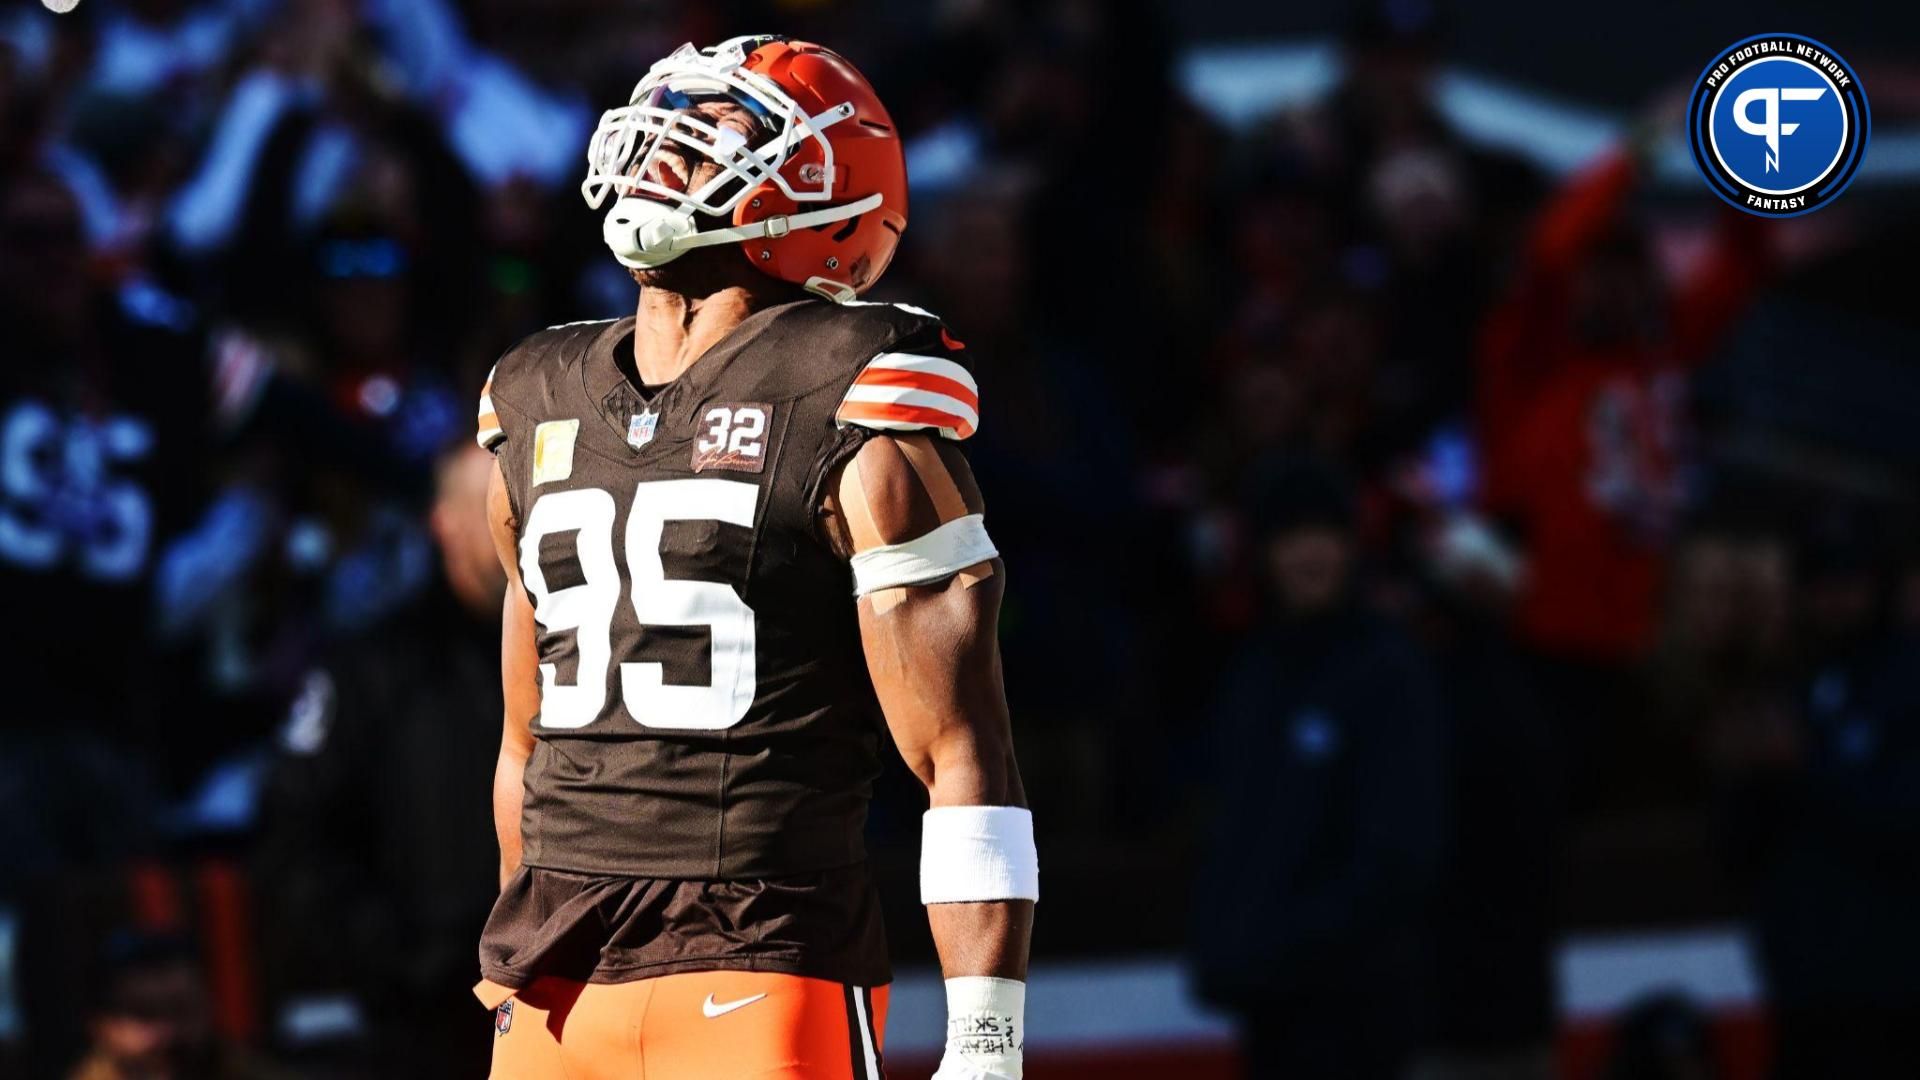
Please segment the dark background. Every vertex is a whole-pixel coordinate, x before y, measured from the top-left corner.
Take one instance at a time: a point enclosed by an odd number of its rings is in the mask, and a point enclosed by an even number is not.
[[[1518,4],[640,2],[501,0],[86,0],[69,16],[9,0],[0,25],[0,592],[10,617],[0,687],[0,1076],[468,1075],[485,1066],[487,1020],[466,995],[495,870],[487,797],[500,707],[472,406],[493,358],[535,328],[631,311],[633,294],[575,189],[592,121],[671,47],[770,28],[839,49],[871,78],[908,139],[913,227],[875,298],[937,310],[980,358],[984,424],[968,445],[1010,573],[1001,637],[1022,766],[1048,871],[1035,971],[1142,958],[1184,974],[1177,1001],[1135,1003],[1243,1020],[1241,1050],[1209,1067],[1298,1076],[1844,1076],[1911,1075],[1903,1033],[1920,1013],[1910,862],[1920,847],[1920,554],[1913,496],[1920,446],[1913,196],[1920,187],[1920,13],[1893,5],[1555,8]],[[1874,147],[1839,204],[1794,222],[1745,218],[1712,199],[1687,162],[1675,104],[1718,48],[1768,29],[1809,33],[1853,63],[1873,102]],[[1731,1017],[1714,1002],[1669,994],[1577,1016],[1553,981],[1571,940],[1706,927],[1733,937],[1761,989]],[[933,959],[914,889],[921,793],[897,763],[881,781],[869,831],[899,965],[919,971]],[[1076,1075],[1034,1030],[1032,1075]],[[1243,62],[1230,104],[1199,73]],[[1297,88],[1246,104],[1248,85]]]
[[[1856,63],[1902,63],[1903,45],[1920,37],[1920,19],[1912,10],[1871,4],[1832,5],[1816,13],[1790,3],[1756,2],[1727,17],[1653,2],[1623,2],[1581,17],[1553,17],[1531,4],[1494,2],[1453,5],[1445,12],[1450,25],[1447,54],[1450,61],[1578,101],[1618,109],[1630,109],[1644,101],[1647,88],[1667,84],[1683,72],[1689,83],[1705,63],[1699,58],[1742,37],[1777,31],[1801,33],[1834,46]],[[1340,5],[1295,5],[1229,2],[1196,6],[1180,13],[1185,36],[1198,43],[1333,36],[1343,28],[1346,13]]]

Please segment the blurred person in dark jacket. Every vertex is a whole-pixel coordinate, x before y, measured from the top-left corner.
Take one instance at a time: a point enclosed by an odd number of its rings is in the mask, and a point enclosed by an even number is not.
[[[1788,771],[1755,780],[1777,834],[1760,883],[1756,919],[1760,950],[1777,1021],[1776,1075],[1782,1080],[1842,1077],[1857,1080],[1914,1075],[1913,1033],[1920,1028],[1920,934],[1913,919],[1920,897],[1911,865],[1920,845],[1920,638],[1890,622],[1885,585],[1865,522],[1831,518],[1820,521],[1800,554],[1799,624],[1806,635],[1798,763]]]
[[[1380,353],[1370,380],[1372,421],[1361,450],[1373,462],[1420,446],[1434,426],[1463,414],[1471,402],[1473,329],[1491,299],[1490,269],[1504,260],[1501,246],[1538,196],[1539,179],[1525,160],[1467,138],[1443,108],[1439,87],[1449,51],[1454,5],[1432,0],[1363,0],[1350,6],[1341,38],[1342,79],[1315,109],[1293,119],[1292,144],[1320,177],[1327,209],[1337,218],[1343,242],[1339,263],[1356,284],[1369,283],[1383,295],[1375,317]]]
[[[0,664],[0,679],[60,701],[60,736],[90,735],[149,750],[158,761],[198,743],[207,734],[158,723],[166,705],[181,706],[179,687],[166,679],[150,618],[156,554],[199,508],[206,466],[204,341],[180,312],[156,311],[117,291],[88,262],[78,204],[51,173],[32,169],[0,177],[0,325],[5,327],[5,357],[0,363],[0,586],[10,609],[31,617],[33,632],[16,634]],[[27,728],[28,710],[13,710],[5,726]]]
[[[441,459],[429,525],[442,553],[440,585],[311,672],[282,732],[267,795],[262,858],[268,980],[281,1002],[281,1038],[302,1051],[328,1056],[371,1052],[359,1075],[482,1075],[487,1067],[486,1016],[470,1002],[471,946],[497,893],[497,856],[489,829],[491,781],[497,746],[493,732],[503,707],[496,673],[498,620],[504,582],[482,515],[491,457],[465,441]]]
[[[0,717],[0,918],[0,977],[18,987],[0,1024],[26,1043],[37,1075],[63,1058],[83,1000],[71,958],[43,946],[73,925],[65,906],[73,881],[157,848],[164,789],[187,780],[205,759],[203,748],[224,736],[203,721],[191,681],[174,679],[152,624],[156,555],[197,509],[204,465],[202,343],[190,327],[171,326],[115,292],[87,255],[81,210],[62,179],[24,159],[30,147],[0,136],[0,489],[0,592],[13,625],[0,665],[0,680],[17,696]],[[1,88],[0,114],[28,107]],[[8,116],[8,122],[37,126],[37,119]],[[202,722],[167,723],[182,713]]]
[[[1510,621],[1519,563],[1482,520],[1462,511],[1429,531],[1424,549],[1429,596],[1419,612],[1419,630],[1435,665],[1445,719],[1448,794],[1446,857],[1436,910],[1436,960],[1431,1039],[1418,1080],[1543,1080],[1552,1074],[1553,992],[1551,974],[1556,846],[1561,842],[1551,739],[1523,658],[1512,643]]]
[[[1435,891],[1443,816],[1442,726],[1432,672],[1407,633],[1356,603],[1352,500],[1341,480],[1315,465],[1282,465],[1256,485],[1251,517],[1263,544],[1277,611],[1231,664],[1213,710],[1218,808],[1196,894],[1192,948],[1195,979],[1202,997],[1238,1016],[1251,1076],[1368,1078],[1397,1076],[1419,1036],[1429,944],[1425,926]]]
[[[88,1024],[90,1047],[67,1080],[269,1080],[279,1074],[238,1048],[224,1043],[214,1031],[208,987],[190,943],[176,938],[124,932],[111,936],[102,949]]]

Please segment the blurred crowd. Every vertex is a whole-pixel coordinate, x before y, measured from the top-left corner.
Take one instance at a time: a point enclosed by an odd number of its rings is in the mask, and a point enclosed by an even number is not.
[[[1755,220],[1651,183],[1674,110],[1659,104],[1574,175],[1469,140],[1436,103],[1446,24],[1424,4],[1357,5],[1339,41],[1342,76],[1323,98],[1232,130],[1177,85],[1178,15],[1151,1],[650,3],[577,0],[87,0],[65,16],[22,2],[0,12],[0,576],[10,620],[0,784],[0,1073],[102,1079],[481,1074],[489,1018],[465,993],[496,874],[487,794],[498,734],[497,571],[480,514],[490,458],[472,446],[473,400],[493,358],[532,329],[631,312],[634,292],[574,189],[593,120],[671,47],[769,27],[840,49],[873,79],[908,138],[913,228],[875,299],[906,299],[941,313],[980,357],[985,424],[968,446],[1012,574],[1001,636],[1023,767],[1049,869],[1035,958],[1184,949],[1201,997],[1246,1021],[1245,1052],[1256,1076],[1543,1076],[1554,1022],[1551,945],[1567,928],[1745,921],[1763,959],[1782,1077],[1880,1077],[1920,1017],[1920,891],[1903,871],[1920,842],[1920,559],[1911,526],[1912,445],[1857,451],[1845,407],[1875,387],[1828,394],[1830,424],[1781,435],[1748,394],[1700,392],[1744,356],[1823,364],[1822,326],[1886,327],[1849,338],[1896,365],[1915,316],[1888,288],[1831,286],[1901,273],[1915,218],[1867,192],[1805,224]],[[871,826],[898,961],[932,957],[913,899],[919,791],[901,769],[883,780]],[[1702,1040],[1664,1039],[1659,1010],[1619,1052],[1619,1077],[1716,1076]],[[1809,295],[1806,319],[1754,327]]]

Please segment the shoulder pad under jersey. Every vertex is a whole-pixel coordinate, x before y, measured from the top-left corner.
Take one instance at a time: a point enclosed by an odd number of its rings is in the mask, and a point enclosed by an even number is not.
[[[548,363],[548,367],[562,366],[579,350],[564,348],[577,339],[590,340],[616,320],[587,320],[553,326],[530,335],[508,350],[492,368],[481,390],[478,404],[476,440],[483,449],[495,450],[507,437],[498,406],[509,405],[518,398],[523,383],[535,376],[543,358],[552,357],[555,349],[560,349],[562,365]]]
[[[903,334],[883,351],[868,359],[853,378],[835,414],[835,423],[842,427],[854,426],[887,431],[933,430],[948,439],[961,440],[973,434],[979,423],[979,389],[970,369],[964,343],[955,338],[938,317],[918,307],[903,305],[887,305],[916,318],[919,324],[906,327]]]
[[[476,441],[483,449],[493,451],[506,439],[492,400],[492,391],[494,378],[498,371],[498,363],[490,371],[481,391],[478,406]]]

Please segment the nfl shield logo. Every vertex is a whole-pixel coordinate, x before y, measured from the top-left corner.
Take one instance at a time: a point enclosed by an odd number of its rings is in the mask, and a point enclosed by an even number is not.
[[[504,1036],[510,1029],[512,1023],[514,1000],[508,999],[498,1006],[495,1012],[494,1022],[497,1036]]]
[[[643,447],[654,439],[659,413],[650,409],[631,416],[626,438],[629,445],[636,449]]]

